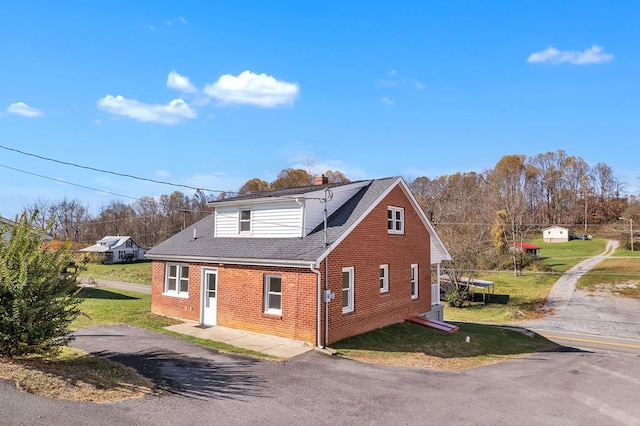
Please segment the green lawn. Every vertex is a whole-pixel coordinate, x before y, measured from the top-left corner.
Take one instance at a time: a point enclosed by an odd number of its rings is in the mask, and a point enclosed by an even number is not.
[[[366,362],[443,369],[465,369],[490,364],[536,352],[557,349],[558,345],[534,333],[527,335],[502,327],[476,324],[456,323],[461,329],[456,333],[448,333],[404,322],[348,338],[332,345],[339,355]]]
[[[552,286],[561,274],[583,260],[605,251],[606,241],[601,239],[587,240],[575,240],[565,243],[546,243],[539,239],[530,241],[541,248],[540,253],[543,263],[549,267],[552,271],[524,271],[521,276],[514,276],[513,271],[504,271],[482,274],[478,277],[494,282],[496,296],[491,296],[490,301],[485,307],[479,302],[474,302],[462,309],[445,306],[445,319],[451,321],[480,322],[496,322],[501,323],[521,320],[534,319],[542,315],[539,309],[544,303]]]
[[[604,292],[632,298],[640,298],[640,257],[636,256],[628,257],[624,251],[621,253],[616,251],[616,256],[620,255],[625,257],[608,258],[593,268],[577,282],[577,287],[583,290]]]
[[[227,344],[180,334],[164,329],[167,326],[181,322],[150,313],[151,299],[150,295],[121,290],[98,288],[82,288],[81,295],[84,299],[82,306],[83,315],[79,316],[72,324],[72,328],[77,329],[89,326],[100,325],[125,324],[151,330],[176,337],[211,348],[230,353],[246,354],[263,358],[273,358],[261,353],[235,347]]]
[[[151,262],[135,262],[137,263],[115,264],[99,264],[91,263],[87,264],[86,270],[80,270],[79,277],[91,279],[91,278],[142,284],[151,285]]]

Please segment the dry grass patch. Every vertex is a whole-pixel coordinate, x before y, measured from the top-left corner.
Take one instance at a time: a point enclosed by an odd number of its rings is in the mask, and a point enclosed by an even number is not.
[[[46,397],[69,400],[101,403],[116,402],[126,399],[139,398],[153,393],[153,383],[139,375],[133,370],[111,361],[93,356],[76,349],[64,348],[58,356],[44,357],[36,356],[13,359],[0,359],[0,378],[11,380],[15,382],[19,390]]]
[[[342,356],[362,362],[380,365],[395,366],[424,369],[457,371],[470,369],[500,363],[511,359],[522,358],[528,354],[510,355],[489,355],[477,356],[472,358],[464,357],[443,358],[422,353],[391,353],[375,351],[365,351],[349,351],[341,352]]]
[[[407,322],[403,322],[349,338],[334,344],[333,348],[342,356],[364,362],[387,365],[444,370],[461,370],[479,367],[521,357],[536,352],[557,349],[558,345],[532,332],[519,332],[509,327],[504,327],[465,323],[456,323],[460,328],[459,333],[446,333]]]
[[[608,258],[597,265],[578,281],[577,288],[599,295],[610,295],[640,299],[640,276],[637,274],[640,269],[640,258],[628,257]]]

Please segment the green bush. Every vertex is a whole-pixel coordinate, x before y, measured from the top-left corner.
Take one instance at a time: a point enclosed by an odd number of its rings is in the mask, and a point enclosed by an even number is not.
[[[53,353],[62,345],[71,340],[69,326],[80,312],[78,290],[76,283],[76,273],[69,270],[68,266],[73,263],[72,251],[68,245],[45,241],[45,232],[33,226],[33,218],[23,213],[11,231],[6,225],[0,229],[0,235],[10,231],[9,240],[0,239],[0,356],[14,357],[29,354]]]
[[[454,285],[450,285],[445,291],[444,296],[444,301],[448,303],[450,307],[455,307],[459,308],[463,307],[464,302],[468,297],[468,292]]]

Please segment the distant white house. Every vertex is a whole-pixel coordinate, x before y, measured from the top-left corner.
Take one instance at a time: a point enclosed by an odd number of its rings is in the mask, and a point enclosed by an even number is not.
[[[567,228],[555,225],[547,228],[543,229],[543,241],[552,243],[567,242],[572,238],[572,231]]]
[[[142,247],[134,241],[132,237],[128,236],[107,236],[97,241],[94,245],[81,249],[80,252],[91,253],[95,253],[99,254],[101,263],[115,263],[128,262],[146,259],[145,254],[147,249]]]

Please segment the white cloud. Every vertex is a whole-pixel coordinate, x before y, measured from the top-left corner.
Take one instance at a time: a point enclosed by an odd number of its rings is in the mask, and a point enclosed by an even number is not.
[[[382,97],[381,102],[382,100],[382,103],[388,106],[391,106],[395,104],[395,102],[389,98],[385,96],[386,97]]]
[[[422,82],[416,81],[415,84],[416,89],[420,90],[424,90],[425,86]]]
[[[175,19],[170,19],[166,21],[165,20],[165,25],[168,26],[172,26],[176,23],[179,23],[185,25],[188,23],[186,19],[183,17],[179,17]]]
[[[98,101],[98,107],[103,110],[111,114],[126,116],[133,119],[144,122],[152,122],[164,124],[175,124],[186,119],[194,119],[197,115],[196,111],[192,108],[183,99],[175,99],[164,105],[156,104],[146,104],[133,99],[127,99],[120,95],[116,96],[108,95]]]
[[[204,93],[209,96],[217,99],[223,103],[228,104],[247,104],[262,107],[275,107],[281,105],[288,105],[293,104],[300,91],[298,83],[293,82],[280,81],[271,76],[264,74],[255,74],[249,71],[244,71],[236,77],[232,75],[223,75],[214,83],[204,86]]]
[[[157,170],[155,173],[157,176],[165,178],[171,177],[171,172],[164,170]]]
[[[615,58],[612,54],[604,53],[602,47],[594,45],[592,47],[583,51],[561,51],[551,46],[550,46],[545,50],[539,52],[535,52],[530,55],[527,60],[528,63],[548,63],[553,64],[568,63],[580,65],[603,63],[611,61]]]
[[[21,116],[33,118],[42,116],[45,114],[40,110],[30,106],[23,102],[17,102],[12,104],[7,108],[7,112],[13,114],[21,115]]]
[[[189,78],[181,75],[174,71],[171,71],[168,75],[166,83],[166,87],[173,89],[186,93],[193,93],[198,92],[194,85],[190,82]]]
[[[395,76],[397,74],[397,70],[393,69],[389,71],[388,74],[390,76]]]

